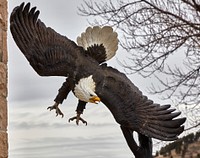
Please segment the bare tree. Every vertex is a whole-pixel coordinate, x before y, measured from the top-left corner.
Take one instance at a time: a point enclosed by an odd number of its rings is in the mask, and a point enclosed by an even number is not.
[[[130,58],[131,60],[123,63],[123,66],[128,69],[130,73],[138,73],[144,77],[155,76],[161,86],[159,87],[152,85],[149,92],[153,94],[161,94],[166,97],[163,99],[177,99],[179,104],[183,104],[190,105],[191,114],[200,111],[200,32],[200,0],[169,0],[165,1],[155,0],[129,0],[107,1],[95,2],[86,0],[83,5],[79,8],[79,13],[84,16],[94,16],[98,17],[98,22],[97,20],[92,24],[105,25],[111,25],[117,29],[122,33],[122,37],[120,39],[120,45],[131,54]],[[198,112],[198,118],[196,114],[192,122],[194,127],[199,125],[200,117]],[[174,64],[169,61],[173,58]]]

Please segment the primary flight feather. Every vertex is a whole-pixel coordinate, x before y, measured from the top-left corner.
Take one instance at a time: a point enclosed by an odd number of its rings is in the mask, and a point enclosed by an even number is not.
[[[183,132],[184,126],[181,125],[185,122],[185,118],[177,118],[180,114],[180,112],[173,112],[176,110],[170,108],[170,105],[166,105],[162,106],[153,102],[146,97],[142,93],[126,76],[126,75],[111,67],[109,67],[103,63],[114,56],[118,48],[118,43],[117,34],[111,27],[107,26],[102,28],[98,26],[87,28],[85,33],[82,33],[80,37],[77,38],[77,44],[66,37],[59,34],[49,27],[46,27],[44,23],[38,18],[39,12],[36,7],[30,8],[30,3],[25,4],[23,3],[14,9],[10,17],[10,29],[13,37],[17,45],[35,71],[41,76],[62,76],[67,77],[66,81],[61,88],[55,100],[55,104],[49,110],[56,109],[57,114],[63,115],[58,106],[67,96],[71,90],[79,100],[79,103],[77,109],[77,116],[70,119],[81,120],[85,123],[87,122],[80,117],[85,107],[86,102],[96,103],[100,101],[104,103],[106,107],[110,110],[115,119],[119,124],[130,148],[137,157],[141,157],[140,153],[145,147],[143,146],[150,144],[152,138],[169,141],[177,139],[179,134]],[[140,146],[137,146],[132,138],[133,130],[139,133]],[[153,151],[149,150],[146,157],[151,157],[149,153]]]

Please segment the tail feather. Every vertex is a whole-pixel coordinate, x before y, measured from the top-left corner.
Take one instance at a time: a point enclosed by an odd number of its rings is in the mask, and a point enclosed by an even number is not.
[[[93,28],[89,27],[86,29],[86,33],[84,34],[85,36],[84,37],[87,43],[87,45],[86,43],[87,49],[90,45],[94,45],[94,41],[92,37],[92,29]]]
[[[106,61],[110,59],[115,55],[118,48],[118,40],[117,36],[118,36],[116,32],[113,32],[113,31],[112,27],[108,26],[105,26],[101,28],[98,26],[94,26],[93,28],[89,27],[88,27],[84,33],[82,33],[80,37],[77,37],[77,41],[78,45],[84,48],[88,54],[99,62],[102,63],[100,62]],[[105,47],[104,48],[104,52],[103,50],[101,46]],[[104,57],[104,59],[101,58]]]
[[[100,43],[101,45],[101,41],[105,47],[107,56],[107,60],[113,57],[118,48],[118,44],[117,33],[112,31],[114,30],[111,27],[107,26],[106,26],[102,28],[100,32],[99,43],[100,41],[99,45]]]
[[[97,37],[99,36],[101,28],[98,26],[94,26],[92,30],[92,35],[91,33],[92,37],[91,35],[93,42],[94,40],[93,44],[91,42],[91,45],[93,45],[96,43],[96,44],[100,44],[100,41]],[[91,27],[90,26],[90,28],[91,28]],[[87,48],[86,47],[86,49],[87,49]]]

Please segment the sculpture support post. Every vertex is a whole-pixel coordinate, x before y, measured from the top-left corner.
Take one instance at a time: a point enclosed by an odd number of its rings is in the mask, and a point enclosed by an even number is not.
[[[7,129],[7,14],[8,16],[7,9],[7,0],[0,0],[0,158],[7,158],[8,156],[8,148]]]

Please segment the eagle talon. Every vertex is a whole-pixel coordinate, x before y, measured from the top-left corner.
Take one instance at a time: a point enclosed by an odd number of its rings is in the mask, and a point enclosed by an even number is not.
[[[56,103],[52,106],[50,106],[46,109],[49,110],[50,110],[50,111],[54,109],[56,110],[56,118],[58,115],[62,115],[61,116],[63,119],[64,115],[61,111],[58,106],[59,104],[60,103]]]
[[[79,125],[79,121],[83,121],[81,122],[87,126],[87,121],[86,121],[80,117],[80,114],[77,114],[77,116],[70,118],[69,118],[68,122],[73,121],[76,119],[76,124]]]

